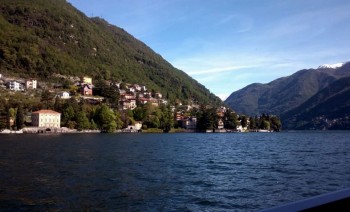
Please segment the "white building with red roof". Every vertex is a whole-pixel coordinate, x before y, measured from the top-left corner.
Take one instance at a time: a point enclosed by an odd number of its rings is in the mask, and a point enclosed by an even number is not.
[[[60,128],[61,113],[51,110],[40,110],[32,113],[32,126],[40,127],[53,128]]]

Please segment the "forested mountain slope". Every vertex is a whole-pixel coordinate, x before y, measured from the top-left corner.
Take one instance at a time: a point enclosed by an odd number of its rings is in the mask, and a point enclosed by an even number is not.
[[[296,108],[285,113],[281,115],[281,117],[284,123],[284,127],[288,129],[345,129],[350,130],[350,76],[347,76],[335,81],[325,88],[320,91],[308,100]]]
[[[94,78],[102,77],[106,80],[121,80],[131,83],[143,84],[150,88],[159,91],[173,102],[177,99],[184,101],[192,99],[200,103],[219,104],[221,100],[209,92],[209,90],[182,71],[178,70],[142,42],[136,39],[124,30],[110,24],[99,18],[89,18],[64,0],[0,0],[0,72],[7,75],[21,77],[34,77],[43,80],[54,80],[51,75],[55,73],[64,75],[79,76],[88,75]]]

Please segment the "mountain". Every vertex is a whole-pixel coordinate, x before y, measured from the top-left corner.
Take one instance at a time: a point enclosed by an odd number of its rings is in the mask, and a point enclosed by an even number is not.
[[[285,127],[291,129],[350,129],[350,82],[350,74],[349,76],[343,77],[335,81],[325,88],[320,91],[305,102],[299,106],[287,112],[282,114],[281,117],[285,124]]]
[[[125,82],[142,84],[167,96],[173,103],[177,100],[185,101],[190,99],[201,103],[220,104],[221,100],[202,85],[182,71],[175,68],[150,48],[120,28],[112,25],[100,18],[89,18],[64,0],[0,0],[0,72],[5,75],[17,77],[34,77],[42,80],[51,81],[60,80],[52,77],[54,73],[63,75],[78,76],[88,75],[94,78],[102,77],[106,80],[121,80]]]
[[[312,128],[307,124],[295,123],[304,120],[304,122],[312,122],[317,117],[323,114],[326,118],[328,115],[324,109],[329,109],[329,105],[332,105],[336,115],[330,117],[336,117],[347,116],[343,109],[340,101],[348,91],[350,84],[346,84],[346,79],[350,74],[350,62],[345,64],[333,66],[332,65],[322,66],[316,69],[305,69],[297,72],[290,76],[277,79],[267,84],[252,84],[238,91],[232,93],[225,102],[229,106],[234,109],[239,113],[250,115],[258,115],[263,113],[270,114],[274,114],[280,116],[284,124],[283,126],[289,128]],[[339,103],[333,104],[332,101]],[[339,85],[339,87],[334,85]]]

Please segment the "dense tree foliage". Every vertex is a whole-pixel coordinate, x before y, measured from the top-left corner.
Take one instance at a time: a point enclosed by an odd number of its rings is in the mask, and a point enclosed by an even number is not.
[[[216,110],[216,108],[212,108],[210,107],[208,108],[204,106],[201,106],[201,107],[197,114],[197,130],[201,132],[204,132],[208,130],[214,130],[217,126],[218,118]]]
[[[24,124],[24,113],[22,105],[19,105],[17,109],[16,116],[16,122],[15,120],[16,125],[16,129],[19,130],[23,128]]]
[[[232,130],[232,129],[236,129],[237,127],[237,123],[238,119],[237,118],[237,114],[231,110],[229,109],[228,108],[225,112],[224,117],[224,128]]]

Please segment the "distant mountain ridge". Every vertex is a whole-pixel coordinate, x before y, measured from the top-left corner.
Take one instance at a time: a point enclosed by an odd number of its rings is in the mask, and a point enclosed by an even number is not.
[[[219,104],[223,102],[202,85],[182,71],[178,70],[147,46],[122,29],[112,25],[100,18],[89,18],[64,0],[0,0],[0,73],[7,75],[26,78],[33,77],[43,80],[53,80],[52,73],[74,76],[82,76],[87,75],[96,79],[100,77],[106,80],[121,80],[125,82],[142,84],[161,93],[169,98],[171,102],[193,100],[201,104]]]
[[[346,79],[350,76],[350,62],[333,66],[321,66],[316,69],[307,69],[301,70],[287,77],[283,77],[266,84],[252,84],[238,91],[232,93],[225,101],[227,105],[236,110],[236,112],[251,115],[258,115],[262,113],[280,115],[285,128],[292,129],[298,129],[321,128],[321,125],[315,124],[317,118],[324,119],[321,117],[339,118],[347,117],[347,111],[342,109],[344,105],[348,105],[347,101],[338,102],[347,94],[350,85]],[[325,110],[330,105],[334,105],[332,114],[330,117]],[[330,125],[324,126],[322,124],[322,128],[330,128]],[[332,104],[337,101],[337,104]]]
[[[284,119],[285,127],[291,129],[345,129],[350,130],[350,75],[339,79],[335,81],[325,88],[320,91],[298,107],[291,110],[282,114],[280,118]]]

